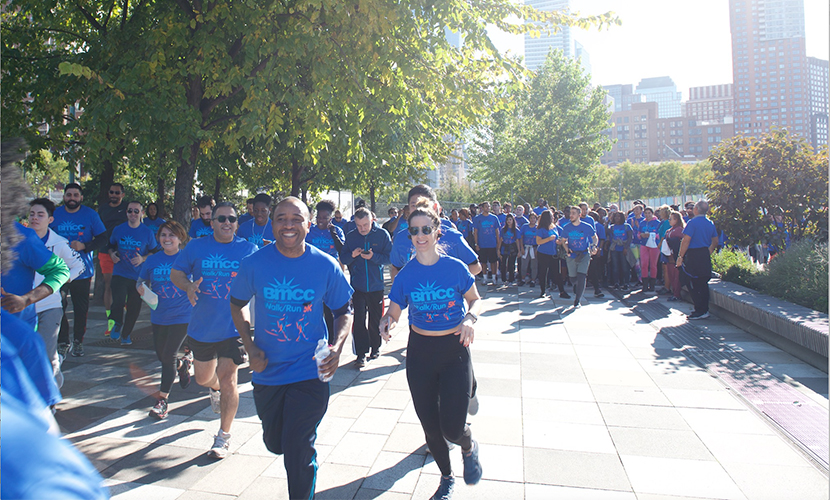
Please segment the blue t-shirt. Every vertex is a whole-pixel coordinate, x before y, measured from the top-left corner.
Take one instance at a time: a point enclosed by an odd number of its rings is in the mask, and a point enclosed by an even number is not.
[[[343,218],[338,222],[336,219],[332,218],[331,220],[331,224],[333,224],[339,228],[343,231],[345,231],[349,221],[347,219]]]
[[[468,264],[473,264],[478,260],[478,256],[458,230],[449,227],[441,226],[442,235],[438,243],[440,251],[447,255],[458,259]],[[402,268],[414,255],[414,247],[406,229],[397,232],[396,236],[393,240],[392,249],[390,256],[390,261],[392,265],[398,268]]]
[[[306,236],[305,242],[321,250],[335,259],[338,259],[338,252],[336,248],[329,229],[320,229],[317,225],[312,224]],[[341,241],[345,241],[345,236],[343,231],[339,226],[335,225],[334,228]],[[331,224],[334,224],[333,219]]]
[[[575,225],[571,223],[563,227],[560,232],[560,237],[567,238],[567,243],[568,247],[572,253],[578,253],[587,252],[592,242],[592,238],[596,231],[590,224],[580,221],[579,225]]]
[[[532,226],[529,223],[524,225],[520,229],[520,233],[523,245],[528,246],[536,246],[536,239],[535,241],[536,233],[536,227]]]
[[[255,219],[252,219],[241,225],[237,231],[236,236],[246,240],[254,244],[259,248],[265,247],[264,240],[274,241],[272,222],[269,216],[265,225],[261,226],[257,225]]]
[[[501,237],[503,245],[509,245],[517,242],[519,235],[519,230],[514,228],[515,229],[509,229],[505,227],[501,227]]]
[[[142,222],[146,226],[152,230],[155,235],[158,231],[162,224],[163,224],[167,221],[165,219],[158,217],[155,219],[150,219],[149,217],[145,217]]]
[[[348,303],[353,291],[345,277],[338,262],[312,245],[307,245],[302,256],[295,258],[286,257],[273,245],[268,245],[242,261],[237,279],[232,284],[231,295],[235,300],[249,301],[255,295],[255,344],[263,350],[268,360],[267,368],[261,373],[254,372],[252,378],[254,384],[281,385],[317,378],[317,368],[314,352],[320,339],[330,340],[324,317],[324,304],[333,310],[340,309]]]
[[[520,228],[529,223],[529,222],[528,218],[523,215],[524,216],[518,217],[514,217],[516,222],[516,226]]]
[[[643,220],[640,224],[639,233],[653,233],[657,235],[659,230],[660,222],[658,218],[655,217],[648,221]],[[640,245],[645,246],[648,240],[648,237],[644,238],[640,238],[638,233],[637,236]],[[655,241],[659,242],[659,238]]]
[[[170,272],[180,252],[173,255],[168,255],[162,251],[149,257],[143,264],[140,270],[140,278],[147,282],[153,292],[157,294],[159,299],[157,308],[151,312],[151,323],[158,325],[164,325],[185,324],[190,322],[193,308],[185,292],[174,285],[170,278]]]
[[[253,219],[253,215],[247,212],[240,215],[237,221],[240,227],[244,224]]]
[[[539,216],[548,208],[544,207],[540,207],[538,206],[533,208],[533,212],[536,213],[537,216]]]
[[[628,247],[625,243],[629,233],[633,233],[631,226],[627,223],[622,224],[615,224],[609,228],[612,250],[622,252]],[[614,240],[620,240],[621,244],[614,243]]]
[[[500,226],[504,226],[506,218],[506,214],[503,212],[495,216],[498,218]]]
[[[50,228],[69,242],[78,241],[88,246],[94,237],[104,233],[106,229],[98,213],[92,209],[82,205],[76,213],[69,213],[63,205],[55,210]],[[91,278],[94,273],[94,267],[92,259],[92,251],[78,252],[85,266],[84,271],[75,279],[82,279]]]
[[[501,225],[499,222],[498,217],[492,214],[486,215],[488,216],[480,215],[476,216],[473,223],[474,229],[478,230],[478,246],[481,248],[496,248],[498,239],[498,231]]]
[[[692,218],[684,228],[683,234],[690,236],[691,240],[688,249],[705,248],[710,246],[712,242],[712,238],[717,238],[717,232],[713,222],[703,215],[699,215]]]
[[[555,225],[549,229],[540,227],[536,229],[536,236],[543,239],[553,236],[557,237],[550,241],[539,245],[537,249],[539,253],[549,255],[557,255],[557,240],[559,236],[559,231]]]
[[[465,220],[459,219],[456,225],[458,231],[462,233],[465,238],[469,238],[472,233],[472,223],[469,219]]]
[[[144,256],[159,247],[154,234],[152,230],[143,224],[139,224],[137,228],[131,228],[127,222],[115,227],[110,237],[110,243],[118,251],[120,260],[113,266],[113,275],[120,276],[133,280],[137,280],[139,276],[139,269],[132,264],[131,259],[139,255]]]
[[[213,228],[211,223],[206,226],[201,218],[192,220],[188,233],[189,237],[192,239],[194,239],[213,235]]]
[[[631,243],[635,245],[639,245],[640,243],[639,233],[642,232],[641,229],[642,224],[645,222],[645,216],[638,217],[640,218],[634,217],[633,213],[625,220],[631,227],[634,233],[633,238]]]
[[[462,322],[467,310],[464,294],[474,285],[475,281],[466,264],[452,257],[440,254],[438,262],[430,266],[426,266],[414,259],[408,262],[396,277],[389,294],[389,299],[404,309],[411,305],[409,316],[410,324],[426,331],[440,331],[455,328]]]
[[[242,260],[256,251],[255,245],[235,236],[231,242],[225,243],[217,242],[214,236],[191,240],[179,254],[172,268],[191,276],[193,281],[203,279],[200,285],[197,302],[192,312],[191,320],[188,327],[188,335],[200,342],[216,342],[229,338],[237,337],[238,333],[232,321],[230,313],[230,296],[231,284],[236,277]]]
[[[52,253],[34,231],[15,221],[15,228],[24,237],[13,248],[17,256],[10,270],[2,276],[2,287],[8,293],[16,295],[24,295],[33,289],[35,271],[47,263],[52,257]],[[35,304],[32,304],[14,315],[36,328],[37,323]]]
[[[61,401],[61,395],[54,378],[50,361],[47,357],[45,345],[41,336],[36,333],[30,324],[2,309],[0,313],[0,333],[2,333],[2,343],[0,367],[2,371],[2,393],[11,395],[15,398],[26,402],[27,406],[34,410],[42,410]]]

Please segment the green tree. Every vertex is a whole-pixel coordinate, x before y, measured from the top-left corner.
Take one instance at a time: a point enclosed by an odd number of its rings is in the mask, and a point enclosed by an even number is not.
[[[627,161],[613,167],[601,165],[595,167],[591,184],[595,199],[616,201],[621,196],[623,200],[632,200],[640,198],[653,198],[669,196],[681,196],[684,192],[690,195],[705,192],[706,183],[711,177],[711,165],[707,159],[691,165],[673,161],[664,162],[659,164],[634,164]]]
[[[791,135],[785,130],[774,130],[756,139],[740,136],[722,142],[710,157],[714,176],[708,183],[708,194],[714,210],[712,217],[719,229],[724,230],[733,243],[741,245],[769,242],[779,248],[784,248],[784,232],[780,229],[786,229],[794,240],[809,236],[823,240],[827,238],[828,176],[828,154],[826,146],[817,152],[800,136]]]
[[[51,152],[47,150],[39,150],[27,156],[22,165],[22,168],[25,178],[30,185],[34,196],[37,197],[49,197],[52,190],[61,190],[69,180],[69,170],[67,161],[60,158],[55,158]]]
[[[553,51],[525,90],[514,92],[511,96],[515,105],[511,110],[499,111],[491,116],[489,127],[483,130],[474,141],[471,150],[472,177],[482,182],[491,195],[508,199],[513,192],[525,199],[534,200],[543,197],[562,204],[577,202],[587,193],[591,177],[591,169],[610,146],[609,139],[601,133],[606,129],[610,113],[603,101],[606,94],[600,87],[592,87],[588,76],[583,74],[579,63],[565,58],[560,51]]]

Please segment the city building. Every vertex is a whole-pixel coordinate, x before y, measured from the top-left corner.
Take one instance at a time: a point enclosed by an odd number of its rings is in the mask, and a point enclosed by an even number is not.
[[[808,57],[808,103],[810,126],[810,141],[814,148],[828,144],[828,107],[830,99],[830,62],[812,57]]]
[[[682,93],[678,91],[676,85],[670,77],[666,76],[661,77],[645,78],[640,81],[635,90],[637,94],[644,96],[646,102],[657,102],[660,114],[660,118],[678,117],[682,116]]]
[[[622,111],[631,109],[631,104],[635,102],[645,102],[645,98],[643,95],[634,93],[632,84],[616,84],[612,85],[604,85],[603,87],[614,100],[615,107],[614,107],[613,111]]]
[[[722,84],[720,85],[714,85],[698,87],[691,87],[689,90],[689,98],[685,105],[685,111],[684,116],[692,117],[698,120],[723,123],[725,121],[732,121],[734,114],[734,107],[733,84]]]
[[[632,103],[630,110],[613,112],[610,122],[610,128],[603,132],[615,142],[610,150],[601,157],[601,163],[614,166],[627,161],[634,163],[657,163],[667,161],[696,162],[708,158],[711,152],[721,141],[734,136],[734,124],[712,122],[689,117],[681,117],[659,118],[659,104],[655,102]]]
[[[534,72],[542,66],[551,50],[560,50],[566,58],[579,61],[584,75],[591,75],[590,55],[582,44],[574,39],[572,35],[572,28],[568,26],[559,26],[559,31],[547,35],[543,30],[541,36],[534,37],[529,34],[524,35],[525,66]],[[525,0],[525,4],[541,11],[570,11],[570,0]]]
[[[785,128],[809,140],[811,131],[809,88],[810,83],[805,44],[805,29],[803,0],[729,0],[733,59],[733,74],[735,109],[735,133],[753,137],[768,132],[772,127]]]

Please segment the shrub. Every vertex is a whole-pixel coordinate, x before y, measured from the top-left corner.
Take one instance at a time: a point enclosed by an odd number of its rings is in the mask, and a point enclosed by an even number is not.
[[[819,243],[805,239],[791,245],[789,249],[776,255],[767,265],[765,271],[755,278],[756,289],[764,293],[822,312],[828,313],[828,243]]]
[[[731,249],[724,249],[712,255],[712,266],[714,271],[721,275],[721,279],[751,288],[755,288],[754,280],[759,272],[748,256],[742,252]]]

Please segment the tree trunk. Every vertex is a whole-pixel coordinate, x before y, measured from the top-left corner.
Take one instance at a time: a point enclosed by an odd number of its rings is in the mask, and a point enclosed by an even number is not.
[[[370,205],[372,213],[375,213],[376,209],[376,189],[373,183],[371,184],[370,185]]]
[[[221,183],[221,179],[219,175],[218,174],[215,179],[215,185],[214,189],[213,198],[216,203],[220,202]]]
[[[180,149],[180,162],[177,168],[174,195],[173,219],[183,225],[184,227],[189,228],[191,219],[191,210],[193,183],[200,146],[199,142],[195,141],[189,147]]]
[[[114,181],[114,166],[112,161],[108,159],[102,160],[103,168],[100,175],[100,188],[98,200],[98,205],[100,206],[109,203],[109,189]]]
[[[156,202],[158,213],[157,212],[158,217],[162,218],[166,218],[165,203],[165,188],[166,190],[164,175],[159,175],[157,179],[156,194]]]
[[[302,183],[302,174],[304,170],[304,167],[302,167],[296,158],[292,158],[291,196],[299,197],[301,187]]]

